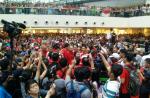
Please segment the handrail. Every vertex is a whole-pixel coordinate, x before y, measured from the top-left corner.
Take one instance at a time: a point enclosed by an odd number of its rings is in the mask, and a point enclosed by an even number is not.
[[[1,7],[0,5],[0,14],[36,14],[53,15],[74,15],[91,16],[103,16],[103,14],[109,14],[109,16],[120,17],[126,17],[141,16],[150,15],[150,7],[145,9],[137,9],[121,10],[114,10],[110,8],[111,9],[105,9],[107,8],[102,9],[98,9],[98,10],[95,8],[88,9],[72,8],[63,8],[47,7]]]

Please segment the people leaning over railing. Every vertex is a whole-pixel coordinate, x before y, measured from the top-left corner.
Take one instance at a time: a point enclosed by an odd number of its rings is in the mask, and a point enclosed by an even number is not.
[[[149,15],[150,13],[150,8],[149,4],[145,4],[142,6],[137,6],[121,8],[109,7],[94,6],[94,5],[89,7],[82,5],[78,6],[72,5],[63,6],[59,6],[49,3],[27,3],[21,2],[23,3],[0,3],[0,14],[44,14],[49,15],[47,14],[58,15],[75,15],[92,16],[104,16],[121,17],[125,17],[142,16]]]

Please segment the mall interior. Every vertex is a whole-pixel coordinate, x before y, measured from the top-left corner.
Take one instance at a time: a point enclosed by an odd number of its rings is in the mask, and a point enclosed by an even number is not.
[[[150,0],[0,0],[0,98],[150,98]]]

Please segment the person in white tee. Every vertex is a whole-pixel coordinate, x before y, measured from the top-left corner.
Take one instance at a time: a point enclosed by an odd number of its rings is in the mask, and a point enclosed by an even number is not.
[[[123,67],[121,65],[117,64],[112,64],[112,66],[109,65],[108,61],[107,61],[102,53],[99,53],[106,68],[108,72],[109,76],[109,78],[105,84],[102,88],[102,98],[114,98],[119,97],[119,91],[121,83],[119,76],[121,75],[123,71]]]

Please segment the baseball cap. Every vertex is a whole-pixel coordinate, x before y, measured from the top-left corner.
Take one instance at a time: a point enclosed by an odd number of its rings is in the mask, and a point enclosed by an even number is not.
[[[120,58],[120,55],[118,53],[114,53],[108,57],[113,58],[111,57],[118,59]]]

